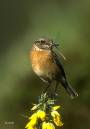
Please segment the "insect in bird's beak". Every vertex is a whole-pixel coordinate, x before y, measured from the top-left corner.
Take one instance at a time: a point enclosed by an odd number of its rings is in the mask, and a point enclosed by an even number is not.
[[[60,45],[55,43],[54,46],[57,47]]]
[[[58,49],[58,45],[59,47],[60,45],[56,43],[54,43],[53,42],[52,47],[54,47]],[[63,53],[59,51],[59,53],[64,60],[66,60],[66,58],[63,54]]]
[[[59,45],[60,44],[54,43],[53,42],[52,47],[56,47],[56,49]]]

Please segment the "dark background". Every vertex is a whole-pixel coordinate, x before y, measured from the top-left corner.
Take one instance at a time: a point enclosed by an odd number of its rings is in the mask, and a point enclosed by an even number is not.
[[[29,115],[30,109],[32,103],[36,103],[38,98],[42,91],[45,86],[41,80],[33,73],[29,59],[29,51],[31,48],[33,41],[38,38],[44,36],[53,39],[60,44],[60,51],[62,51],[67,58],[67,61],[62,60],[69,80],[72,86],[78,91],[79,97],[73,100],[71,100],[64,90],[60,88],[59,102],[63,108],[62,111],[63,120],[64,124],[63,129],[90,129],[90,1],[88,0],[36,0],[38,1],[32,0],[0,0],[0,129],[24,129],[25,125],[27,121],[27,115]]]

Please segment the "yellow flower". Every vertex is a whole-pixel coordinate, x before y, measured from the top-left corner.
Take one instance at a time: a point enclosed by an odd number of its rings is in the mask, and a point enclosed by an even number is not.
[[[37,122],[37,118],[33,118],[35,119],[31,119],[30,124],[31,126],[35,126]]]
[[[30,120],[27,124],[25,128],[30,129],[35,129],[39,118],[43,121],[44,119],[45,121],[46,113],[44,111],[40,110],[38,110],[38,111],[32,114],[30,118],[29,116],[29,120]]]
[[[43,122],[45,120],[46,114],[44,111],[40,110],[38,110],[37,115],[37,117],[41,119]]]
[[[31,119],[27,124],[25,128],[29,128],[28,129],[32,127],[32,128],[36,125],[37,121],[36,117],[35,119]]]
[[[30,127],[27,128],[30,129],[34,129],[36,128]]]
[[[52,110],[56,110],[60,108],[60,106],[56,106],[52,107]]]
[[[44,122],[42,124],[42,129],[46,129],[47,128],[47,124],[48,123]]]
[[[54,123],[58,126],[63,126],[63,124],[61,120],[61,116],[58,112],[54,110],[54,111],[51,112],[51,115],[53,118]]]
[[[37,128],[30,125],[28,124],[30,123],[28,123],[25,128],[30,129],[35,129]]]
[[[60,118],[60,113],[59,115],[58,111],[53,110],[51,113],[51,116],[54,117],[59,116]]]
[[[37,117],[37,113],[33,113],[32,116],[29,117],[30,121],[32,119],[36,119]]]
[[[55,129],[54,125],[50,122],[45,123],[47,122],[43,122],[42,127],[42,129]]]
[[[31,129],[35,129],[35,125],[37,124],[37,113],[34,113],[34,115],[33,113],[31,117],[29,117],[30,120],[27,124],[25,128]]]

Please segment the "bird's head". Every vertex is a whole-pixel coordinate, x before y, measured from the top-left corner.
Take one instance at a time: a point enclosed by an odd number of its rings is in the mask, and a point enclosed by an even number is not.
[[[56,47],[60,45],[55,43],[54,44],[53,40],[51,40],[44,38],[40,38],[34,42],[34,47],[38,50],[50,50],[54,47]]]

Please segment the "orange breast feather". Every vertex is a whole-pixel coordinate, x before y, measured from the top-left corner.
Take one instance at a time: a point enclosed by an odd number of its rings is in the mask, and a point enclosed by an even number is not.
[[[57,70],[56,71],[57,67],[55,63],[54,63],[52,55],[50,51],[49,52],[47,51],[32,51],[30,55],[31,57],[31,61],[33,69],[35,72],[37,74],[43,76],[41,75],[45,75],[49,76],[50,73],[55,73]]]

